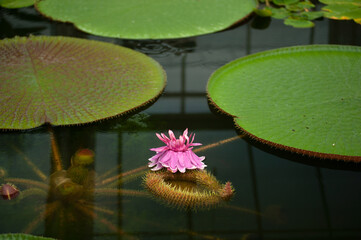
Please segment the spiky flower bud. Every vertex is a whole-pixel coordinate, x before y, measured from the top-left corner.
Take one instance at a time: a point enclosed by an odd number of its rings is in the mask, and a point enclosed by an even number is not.
[[[0,194],[3,199],[7,200],[11,200],[15,198],[19,195],[19,191],[16,187],[15,185],[8,183],[4,184],[3,183],[0,187]]]
[[[77,166],[79,165],[86,166],[92,164],[94,161],[94,155],[95,155],[93,151],[85,148],[86,149],[80,149],[76,152],[72,158],[71,162],[73,166]]]
[[[221,198],[225,201],[229,201],[232,197],[234,194],[234,190],[231,184],[232,183],[228,181],[224,186],[221,192],[220,193]]]

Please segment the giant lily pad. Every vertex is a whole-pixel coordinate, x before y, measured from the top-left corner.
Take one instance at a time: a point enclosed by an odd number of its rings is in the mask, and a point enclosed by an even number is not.
[[[157,62],[143,54],[130,49],[108,43],[65,37],[20,37],[12,39],[7,39],[0,41],[0,129],[24,129],[36,127],[45,123],[57,125],[77,124],[90,122],[118,115],[143,105],[155,98],[161,93],[165,85],[165,74],[162,68]]]
[[[228,0],[226,1],[214,0],[107,0],[41,0],[34,5],[41,13],[55,20],[74,23],[79,29],[97,35],[133,39],[159,39],[187,37],[219,31],[229,27],[249,15],[257,5],[257,0]]]
[[[0,0],[0,5],[1,7],[10,8],[19,8],[31,6],[34,4],[35,0]]]
[[[211,77],[208,84],[208,92],[210,99],[216,106],[234,117],[236,124],[252,137],[264,143],[281,148],[305,154],[333,159],[340,159],[361,162],[361,47],[328,45],[311,45],[278,49],[259,53],[238,59],[218,69]]]

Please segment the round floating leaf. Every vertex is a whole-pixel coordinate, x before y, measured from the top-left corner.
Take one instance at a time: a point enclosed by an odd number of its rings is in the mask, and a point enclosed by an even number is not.
[[[0,5],[1,7],[10,8],[19,8],[31,6],[34,4],[35,0],[0,0]]]
[[[315,24],[311,21],[304,19],[290,18],[288,18],[284,20],[285,25],[294,26],[292,27],[299,28],[307,28],[315,26],[313,25]]]
[[[74,23],[76,27],[84,31],[92,34],[110,37],[115,37],[131,39],[161,39],[186,37],[210,33],[225,29],[249,15],[257,5],[257,0],[227,0],[226,2],[218,0],[112,0],[45,0],[41,0],[34,5],[41,13],[55,20]]]
[[[48,238],[42,237],[26,234],[0,234],[0,240],[56,240],[52,238]]]
[[[259,53],[238,59],[222,67],[211,76],[208,85],[208,93],[211,101],[220,109],[234,116],[236,124],[252,137],[264,143],[304,154],[335,159],[341,159],[361,162],[361,47],[328,45],[312,45],[277,49]]]
[[[46,122],[56,125],[78,124],[90,122],[118,115],[143,105],[155,98],[161,93],[165,85],[165,74],[161,66],[155,61],[145,55],[129,49],[108,43],[65,37],[36,37],[7,39],[0,41],[0,129],[24,129],[36,127]]]

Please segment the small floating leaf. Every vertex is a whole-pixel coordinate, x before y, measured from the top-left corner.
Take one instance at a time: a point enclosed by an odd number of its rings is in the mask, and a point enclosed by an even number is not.
[[[0,6],[6,8],[19,8],[32,6],[34,4],[35,0],[0,0]]]
[[[249,15],[257,5],[257,0],[227,0],[227,2],[216,0],[106,0],[41,0],[36,3],[36,8],[43,14],[55,20],[74,23],[80,30],[97,35],[131,39],[155,39],[178,38],[199,35],[219,31],[229,27]]]
[[[307,28],[315,26],[313,25],[315,24],[311,21],[303,19],[292,18],[288,18],[286,19],[285,19],[284,23],[286,24],[284,25],[289,25],[294,27],[297,28]]]
[[[46,122],[56,125],[78,124],[90,122],[115,116],[141,106],[158,96],[162,91],[165,85],[165,74],[161,66],[155,61],[145,55],[129,49],[108,43],[65,37],[36,37],[7,39],[0,41],[0,129],[25,129],[39,126]]]
[[[327,4],[329,4],[321,9],[325,11],[326,11],[325,16],[326,17],[334,19],[338,19],[343,20],[354,19],[357,23],[357,19],[361,18],[361,1],[357,0],[320,0],[320,2]]]
[[[308,155],[359,162],[361,161],[361,71],[361,47],[329,45],[311,45],[278,49],[259,53],[238,59],[222,67],[213,74],[208,83],[208,92],[210,99],[216,106],[234,117],[236,124],[252,137],[264,143]]]

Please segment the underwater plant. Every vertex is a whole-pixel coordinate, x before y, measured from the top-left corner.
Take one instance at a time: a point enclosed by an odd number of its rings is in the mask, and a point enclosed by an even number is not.
[[[182,209],[190,209],[194,210],[212,207],[220,204],[225,201],[229,201],[234,194],[234,190],[230,182],[223,185],[219,183],[217,179],[211,174],[204,170],[206,166],[203,162],[205,156],[199,157],[192,151],[193,146],[198,146],[202,144],[198,143],[193,143],[195,134],[188,135],[188,129],[186,129],[178,140],[174,135],[173,131],[169,130],[169,138],[164,134],[155,133],[157,137],[166,144],[166,146],[149,149],[157,154],[149,159],[149,167],[153,167],[151,172],[147,173],[144,179],[144,185],[155,197],[163,200],[170,205]]]
[[[0,195],[3,199],[7,200],[11,200],[15,198],[19,195],[19,191],[16,186],[10,183],[8,183],[0,185]]]
[[[17,190],[9,184],[3,184],[1,188],[1,197],[7,197],[14,198],[11,194],[16,190],[18,195],[16,200],[12,204],[24,204],[27,200],[41,198],[47,198],[46,203],[36,207],[38,212],[36,217],[31,221],[27,225],[23,230],[24,233],[31,233],[44,221],[49,220],[56,223],[58,231],[67,223],[78,224],[78,219],[93,219],[113,232],[127,236],[131,239],[131,235],[123,232],[119,227],[102,215],[113,216],[115,212],[103,206],[96,206],[94,199],[96,197],[100,200],[104,200],[105,197],[122,195],[126,196],[147,197],[149,194],[143,191],[119,188],[120,184],[134,179],[133,177],[139,170],[134,172],[134,174],[126,172],[116,175],[112,175],[112,171],[108,171],[104,174],[96,175],[94,171],[91,167],[94,162],[94,152],[89,149],[79,149],[72,157],[70,167],[66,170],[62,168],[63,163],[55,140],[51,130],[52,156],[55,170],[48,178],[30,159],[23,156],[26,163],[31,169],[41,180],[36,180],[4,176],[4,181],[11,183],[15,183],[23,188],[21,191]],[[64,220],[64,215],[68,216]],[[79,220],[80,224],[83,221]]]

